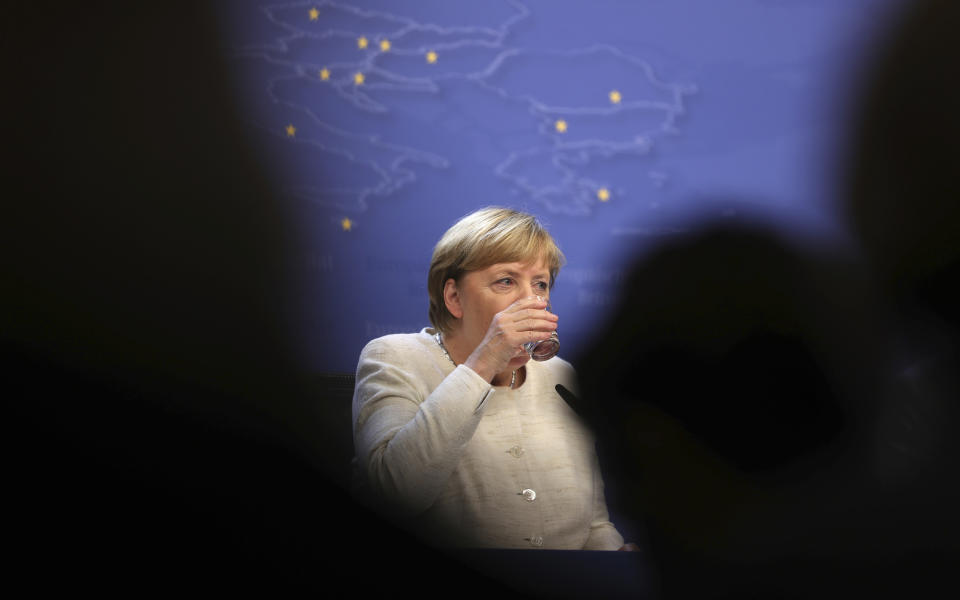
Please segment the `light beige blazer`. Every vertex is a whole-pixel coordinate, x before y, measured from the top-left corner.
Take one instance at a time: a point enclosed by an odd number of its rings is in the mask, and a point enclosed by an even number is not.
[[[356,463],[366,501],[388,507],[391,513],[433,543],[443,546],[617,550],[624,540],[609,519],[592,435],[554,388],[557,383],[576,391],[575,373],[569,363],[557,357],[544,362],[528,361],[526,379],[519,388],[494,387],[465,365],[454,366],[436,342],[433,329],[427,328],[418,333],[390,335],[373,340],[364,347],[358,364],[353,410]]]

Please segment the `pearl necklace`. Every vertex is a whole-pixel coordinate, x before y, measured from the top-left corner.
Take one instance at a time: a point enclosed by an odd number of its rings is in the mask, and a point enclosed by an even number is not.
[[[456,367],[457,365],[449,354],[442,341],[441,334],[440,332],[437,332],[434,337],[444,354],[451,363]],[[514,370],[511,375],[511,380],[509,386],[510,389],[513,389],[516,381],[516,370]]]

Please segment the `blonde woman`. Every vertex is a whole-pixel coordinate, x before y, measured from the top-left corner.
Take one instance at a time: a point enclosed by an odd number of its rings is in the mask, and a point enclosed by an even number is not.
[[[426,539],[440,546],[609,550],[630,549],[609,519],[592,436],[557,391],[557,384],[576,390],[575,372],[569,363],[558,357],[532,362],[523,344],[549,339],[558,326],[558,316],[547,310],[550,291],[565,257],[535,216],[495,206],[466,215],[444,234],[434,249],[428,277],[430,326],[417,333],[389,335],[368,342],[358,363],[353,409],[356,462],[363,498],[375,502]]]

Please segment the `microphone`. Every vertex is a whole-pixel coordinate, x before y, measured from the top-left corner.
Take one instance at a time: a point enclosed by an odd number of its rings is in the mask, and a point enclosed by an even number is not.
[[[578,415],[583,416],[580,410],[581,406],[579,400],[571,391],[561,384],[556,384],[555,388],[557,392],[561,397]]]

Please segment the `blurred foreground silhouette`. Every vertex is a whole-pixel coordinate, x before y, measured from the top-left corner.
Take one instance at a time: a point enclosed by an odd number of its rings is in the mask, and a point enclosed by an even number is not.
[[[423,583],[409,573],[429,564],[433,583],[469,577],[472,593],[503,594],[504,588],[421,545],[357,506],[329,476],[333,470],[318,406],[328,400],[306,385],[296,355],[297,274],[288,269],[297,250],[283,209],[246,151],[221,58],[215,16],[207,4],[94,2],[70,8],[20,4],[5,10],[3,24],[4,70],[8,84],[3,100],[8,161],[4,165],[2,338],[7,456],[7,569],[18,589],[137,596],[147,593],[326,594],[345,587],[364,596],[400,593]]]
[[[954,573],[960,554],[956,483],[960,330],[960,132],[960,84],[951,73],[960,53],[953,29],[960,20],[960,7],[947,0],[913,2],[889,43],[877,52],[855,127],[846,187],[848,219],[860,253],[846,258],[788,245],[770,234],[745,227],[707,226],[684,240],[664,245],[637,262],[624,286],[621,305],[593,346],[577,358],[587,417],[597,429],[607,477],[619,482],[618,510],[643,518],[649,551],[665,597],[748,597],[837,598],[852,596],[957,597]]]

